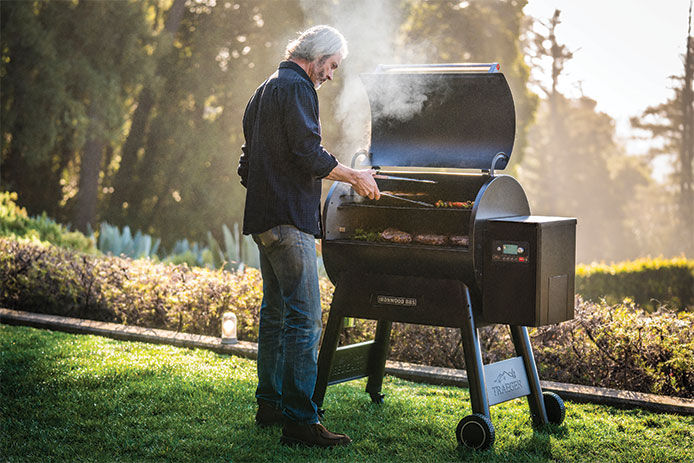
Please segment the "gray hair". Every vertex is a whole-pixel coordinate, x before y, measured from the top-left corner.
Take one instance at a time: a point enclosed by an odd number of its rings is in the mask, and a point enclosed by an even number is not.
[[[300,34],[298,38],[292,41],[287,45],[285,59],[303,59],[311,62],[317,59],[331,56],[339,52],[344,59],[348,54],[347,41],[339,31],[332,27],[325,25],[319,25],[312,27]]]

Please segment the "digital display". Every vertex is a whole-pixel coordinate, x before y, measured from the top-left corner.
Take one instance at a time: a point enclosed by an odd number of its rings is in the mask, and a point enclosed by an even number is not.
[[[503,254],[513,255],[517,255],[518,253],[518,245],[508,244],[503,244]]]

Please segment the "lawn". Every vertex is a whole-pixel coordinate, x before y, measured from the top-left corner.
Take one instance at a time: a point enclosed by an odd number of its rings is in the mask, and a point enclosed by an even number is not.
[[[568,402],[565,424],[532,431],[526,400],[519,399],[492,407],[492,420],[496,429],[496,444],[490,451],[476,452],[459,449],[453,432],[459,420],[471,412],[467,389],[428,386],[388,377],[384,380],[385,403],[379,406],[369,402],[364,380],[329,387],[325,403],[327,428],[349,434],[355,441],[350,447],[329,450],[285,447],[279,444],[280,428],[258,429],[254,424],[255,362],[205,351],[79,335],[0,325],[0,461],[17,462],[85,461],[112,462],[180,461],[185,462],[450,462],[454,461],[513,462],[689,462],[694,461],[694,418]]]

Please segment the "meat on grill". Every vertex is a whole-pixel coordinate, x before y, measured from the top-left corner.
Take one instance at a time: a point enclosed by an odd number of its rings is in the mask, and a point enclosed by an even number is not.
[[[388,228],[382,232],[381,236],[384,240],[400,244],[408,244],[412,242],[412,235],[408,233],[398,230],[394,228]]]
[[[428,234],[419,234],[415,236],[414,241],[421,244],[434,245],[440,246],[445,245],[448,240],[446,236],[442,235]]]
[[[456,246],[468,246],[469,244],[469,236],[450,236],[449,239],[451,245]]]

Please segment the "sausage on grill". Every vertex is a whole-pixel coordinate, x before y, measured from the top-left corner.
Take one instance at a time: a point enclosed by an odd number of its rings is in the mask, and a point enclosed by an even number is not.
[[[442,235],[428,234],[420,234],[415,236],[414,241],[421,244],[434,245],[441,246],[445,245],[448,240],[446,236]]]

